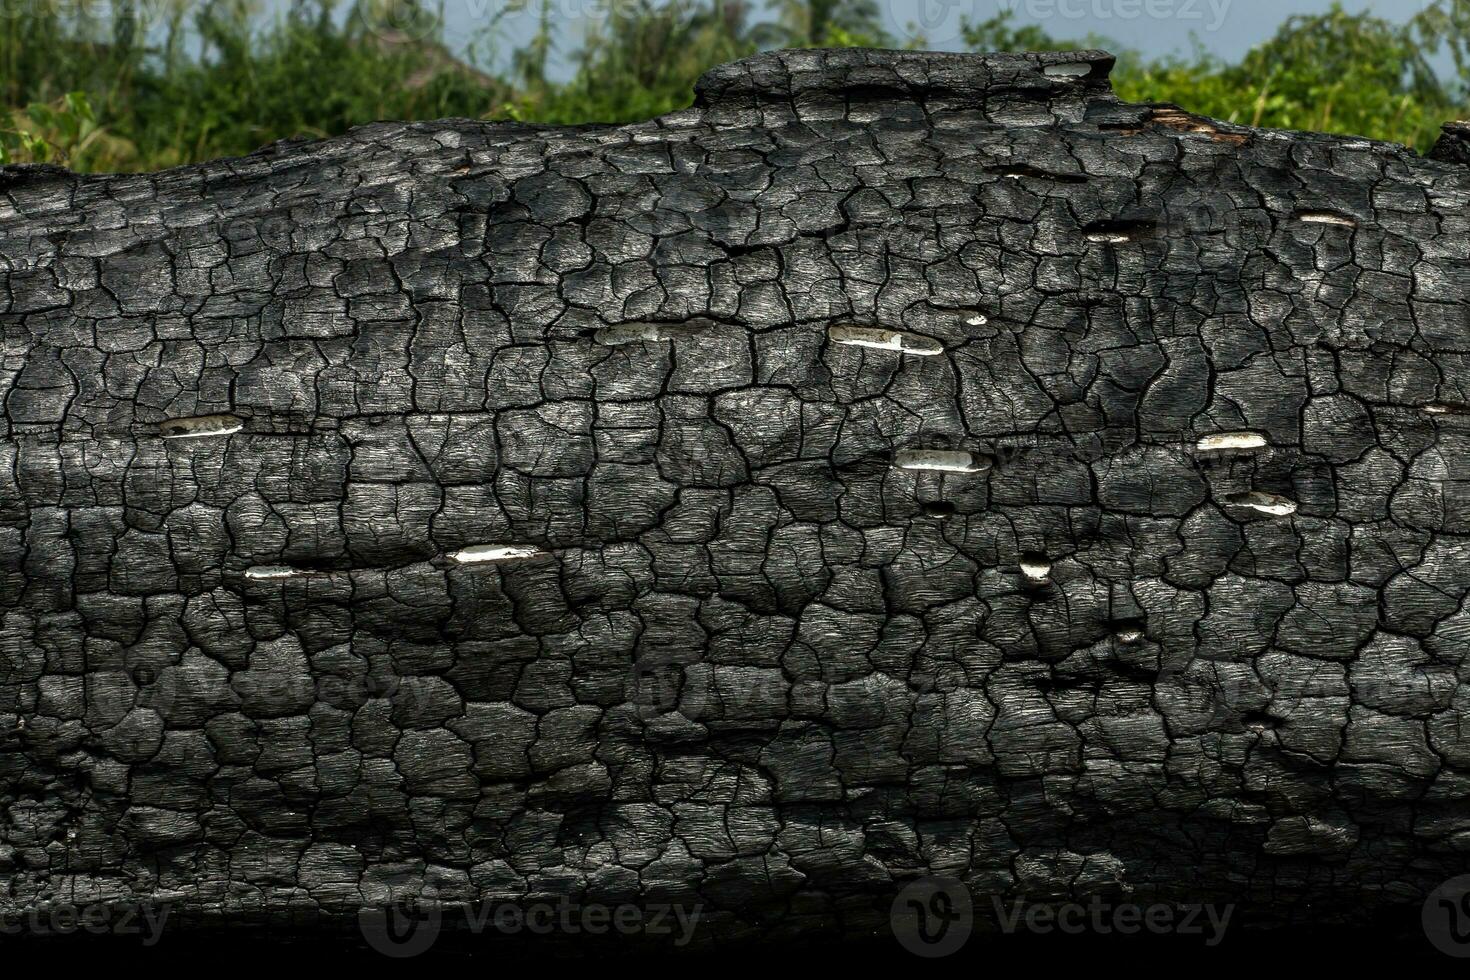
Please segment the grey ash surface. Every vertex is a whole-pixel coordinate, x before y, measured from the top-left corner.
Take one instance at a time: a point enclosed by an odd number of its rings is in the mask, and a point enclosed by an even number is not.
[[[1324,919],[1410,902],[1470,865],[1470,377],[1470,173],[1454,130],[1432,159],[1366,140],[1247,130],[1112,97],[1106,55],[969,56],[812,51],[764,55],[710,72],[694,108],[637,126],[568,128],[458,122],[371,125],[341,137],[153,175],[84,178],[55,170],[0,170],[0,459],[0,909],[99,899],[170,901],[180,922],[351,922],[358,908],[408,894],[447,904],[570,894],[585,902],[701,902],[704,940],[882,929],[896,889],[921,874],[961,877],[977,896],[1237,902],[1268,917]]]

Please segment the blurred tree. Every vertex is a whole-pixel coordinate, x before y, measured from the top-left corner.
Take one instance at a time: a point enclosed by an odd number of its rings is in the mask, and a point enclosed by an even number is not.
[[[1105,47],[1120,54],[1113,81],[1120,97],[1135,101],[1170,101],[1198,113],[1253,126],[1353,133],[1428,147],[1442,123],[1456,114],[1458,98],[1437,76],[1417,35],[1426,28],[1418,21],[1400,25],[1368,13],[1348,13],[1336,2],[1323,14],[1288,17],[1269,40],[1251,49],[1238,64],[1228,64],[1197,44],[1190,56],[1148,59],[1105,38],[1090,37],[1076,41],[1054,37],[1035,25],[1016,25],[1010,12],[964,26],[963,40],[971,50],[1053,50],[1080,47]],[[1440,0],[1435,8],[1470,7],[1470,0]],[[1462,28],[1444,28],[1449,36],[1470,40]]]
[[[1462,98],[1470,86],[1470,0],[1438,0],[1411,18],[1411,28],[1414,35],[1431,54],[1443,52],[1448,54],[1455,68],[1455,83]]]
[[[502,114],[514,118],[556,123],[596,121],[617,122],[643,119],[690,104],[693,83],[707,67],[756,52],[759,46],[749,27],[750,4],[742,0],[680,0],[659,4],[649,0],[630,0],[608,6],[606,17],[590,25],[582,48],[575,54],[576,74],[569,83],[523,93],[502,108]]]
[[[986,52],[1052,50],[1075,48],[1083,45],[1055,38],[1038,25],[1014,25],[1014,10],[1006,10],[983,21],[964,20],[961,25],[962,38],[968,50]]]
[[[533,93],[543,92],[548,84],[547,67],[553,47],[551,8],[551,0],[541,0],[536,31],[529,42],[514,51],[512,58],[512,77],[527,91]],[[512,12],[525,7],[524,1],[505,7],[506,12]]]
[[[589,25],[567,81],[550,77],[558,25],[552,0],[505,0],[478,33],[495,36],[513,12],[534,15],[533,36],[497,60],[488,41],[485,63],[505,66],[498,76],[479,67],[480,41],[453,49],[446,44],[443,0],[295,0],[268,8],[258,0],[0,0],[0,129],[10,133],[10,156],[60,155],[42,129],[63,142],[73,93],[87,98],[90,137],[63,153],[72,166],[91,169],[151,168],[246,151],[290,134],[329,135],[377,118],[500,117],[555,123],[620,122],[643,119],[688,105],[697,76],[712,65],[776,46],[892,46],[876,0],[615,0]],[[1272,37],[1231,63],[1199,46],[1183,56],[1150,59],[1102,38],[1062,39],[1004,12],[963,24],[963,44],[972,51],[1108,47],[1121,55],[1112,80],[1121,97],[1135,101],[1170,101],[1206,115],[1256,125],[1356,133],[1428,148],[1443,121],[1462,116],[1470,86],[1470,0],[1437,0],[1402,23],[1333,6],[1324,13],[1287,18]]]
[[[778,15],[775,22],[762,25],[756,36],[764,47],[799,47],[844,46],[843,41],[857,42],[876,47],[892,46],[892,39],[883,26],[880,8],[876,0],[776,0],[772,5]]]
[[[1456,114],[1455,99],[1436,76],[1414,34],[1414,25],[1400,25],[1366,13],[1348,13],[1336,2],[1326,13],[1288,17],[1272,38],[1250,50],[1238,65],[1228,65],[1198,48],[1192,58],[1148,60],[1129,54],[1121,67],[1119,94],[1125,98],[1167,99],[1195,111],[1236,122],[1278,128],[1355,133],[1422,146],[1430,145],[1442,122]]]

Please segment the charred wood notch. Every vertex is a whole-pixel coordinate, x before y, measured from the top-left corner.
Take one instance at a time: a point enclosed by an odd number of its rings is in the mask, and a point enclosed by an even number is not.
[[[991,468],[992,462],[988,457],[964,451],[933,449],[912,449],[899,452],[895,457],[894,465],[901,470],[964,474],[975,473],[982,473]]]
[[[921,356],[931,356],[943,353],[944,345],[937,340],[908,332],[879,328],[840,324],[829,328],[829,337],[835,344],[855,346],[894,351]]]
[[[166,439],[186,439],[227,436],[243,430],[244,421],[236,416],[224,414],[199,417],[167,420],[160,425],[160,435]]]
[[[1063,183],[1080,184],[1086,183],[1087,178],[1076,174],[1054,173],[1046,171],[1036,167],[1024,164],[1005,164],[989,168],[990,172],[1009,178],[1019,180],[1025,178]]]
[[[0,912],[24,912],[79,893],[172,901],[175,923],[353,918],[391,895],[451,904],[571,892],[584,902],[702,905],[696,939],[883,927],[895,892],[918,875],[959,876],[981,895],[1236,902],[1245,917],[1351,916],[1415,900],[1470,864],[1470,608],[1469,172],[1454,128],[1431,159],[1368,140],[1248,130],[1113,96],[1103,53],[970,56],[840,50],[767,54],[708,72],[693,108],[642,125],[568,128],[459,122],[373,125],[336,139],[151,175],[82,177],[51,169],[0,171],[0,380],[5,426],[0,482],[0,780]]]
[[[1086,227],[1085,234],[1088,241],[1098,243],[1121,244],[1138,241],[1154,237],[1158,231],[1156,222],[1145,220],[1105,220],[1092,223]]]

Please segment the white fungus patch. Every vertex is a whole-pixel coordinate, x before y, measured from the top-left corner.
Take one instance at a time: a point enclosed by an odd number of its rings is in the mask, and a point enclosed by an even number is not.
[[[276,581],[302,577],[313,574],[309,571],[282,565],[269,565],[267,566],[253,566],[245,571],[245,578],[250,580],[265,581]]]
[[[1084,237],[1088,242],[1114,244],[1122,244],[1145,240],[1155,237],[1159,230],[1156,222],[1148,220],[1106,220],[1092,223],[1083,229]]]
[[[1322,224],[1352,228],[1356,228],[1358,223],[1353,217],[1336,212],[1315,210],[1297,212],[1296,218],[1303,223]]]
[[[944,345],[936,339],[913,333],[883,328],[838,324],[830,327],[828,333],[829,339],[836,344],[892,351],[919,356],[933,356],[943,353]]]
[[[1298,504],[1286,497],[1260,491],[1251,491],[1229,495],[1226,499],[1227,504],[1250,509],[1273,516],[1288,516],[1297,512]]]
[[[1121,643],[1128,646],[1132,646],[1137,645],[1143,642],[1145,635],[1143,631],[1137,628],[1131,627],[1127,627],[1118,630],[1115,634],[1116,639]]]
[[[1234,451],[1259,449],[1267,446],[1267,439],[1259,433],[1246,431],[1216,433],[1204,436],[1198,440],[1196,448],[1201,452]]]
[[[894,464],[898,469],[913,471],[931,471],[961,473],[971,473],[982,472],[990,468],[990,460],[964,451],[911,449],[901,451],[895,455]]]
[[[1043,73],[1046,77],[1073,80],[1082,78],[1091,74],[1093,70],[1093,65],[1089,63],[1061,63],[1044,66]]]
[[[159,424],[159,433],[163,439],[186,439],[210,437],[224,437],[243,430],[244,419],[231,414],[217,414],[195,417],[172,419]]]
[[[1042,583],[1049,579],[1053,565],[1042,556],[1034,555],[1029,555],[1022,558],[1020,562],[1020,568],[1024,576],[1032,583]]]
[[[481,544],[466,547],[450,554],[451,559],[462,564],[483,564],[522,560],[545,554],[539,547],[529,545]]]

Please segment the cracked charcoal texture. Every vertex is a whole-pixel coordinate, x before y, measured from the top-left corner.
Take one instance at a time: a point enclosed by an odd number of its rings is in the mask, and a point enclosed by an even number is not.
[[[693,108],[639,125],[562,128],[463,121],[365,126],[345,136],[146,176],[81,176],[43,167],[0,170],[0,395],[0,908],[97,899],[172,901],[179,922],[352,922],[359,907],[409,895],[448,905],[568,894],[582,901],[702,903],[704,940],[876,928],[901,884],[928,873],[962,878],[978,896],[1232,901],[1269,919],[1328,918],[1413,902],[1470,863],[1470,258],[1465,128],[1451,127],[1431,158],[1369,140],[1243,129],[1112,96],[1103,52],[968,56],[843,50],[766,53],[707,73]],[[899,454],[974,465],[898,467]]]

